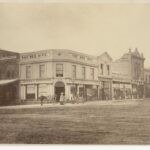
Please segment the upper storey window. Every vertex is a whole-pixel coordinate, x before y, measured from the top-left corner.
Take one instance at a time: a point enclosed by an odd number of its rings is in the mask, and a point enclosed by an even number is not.
[[[100,64],[100,74],[103,75],[103,64]]]
[[[90,75],[92,80],[94,80],[94,68],[90,68]]]
[[[56,77],[63,77],[63,64],[56,64]]]
[[[107,65],[107,75],[110,75],[110,67],[111,66]]]
[[[86,77],[86,72],[85,67],[82,67],[82,79],[85,79]]]
[[[85,57],[84,56],[80,56],[80,59],[85,60]]]
[[[39,64],[39,72],[40,78],[46,77],[45,76],[45,64],[41,64],[40,66]]]
[[[26,66],[26,78],[29,79],[31,78],[31,72],[32,74],[31,70],[32,72],[31,68],[32,70],[31,66]]]

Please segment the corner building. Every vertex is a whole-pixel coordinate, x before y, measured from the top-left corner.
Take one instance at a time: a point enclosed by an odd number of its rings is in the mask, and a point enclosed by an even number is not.
[[[69,50],[63,50],[60,49],[56,50],[45,50],[20,54],[20,95],[22,100],[36,100],[42,95],[52,97],[56,96],[57,101],[59,101],[59,97],[61,92],[63,92],[66,98],[70,98],[71,94],[78,95],[79,98],[87,100],[98,99],[99,95],[99,91],[98,68],[98,64],[97,57]]]

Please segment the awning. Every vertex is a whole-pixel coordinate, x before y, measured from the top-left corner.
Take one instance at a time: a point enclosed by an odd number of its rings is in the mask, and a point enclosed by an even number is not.
[[[0,85],[4,85],[12,83],[18,81],[18,79],[12,79],[10,80],[0,80]]]

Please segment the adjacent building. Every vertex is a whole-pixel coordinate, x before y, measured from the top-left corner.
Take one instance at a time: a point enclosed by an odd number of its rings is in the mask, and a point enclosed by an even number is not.
[[[99,89],[99,99],[102,100],[108,100],[112,99],[112,59],[108,53],[106,52],[104,52],[104,53],[97,57],[98,67],[98,73]]]
[[[116,99],[123,99],[134,98],[132,99],[143,98],[144,96],[144,61],[145,59],[143,55],[138,52],[137,48],[132,52],[130,48],[129,51],[129,52],[124,54],[121,58],[117,60],[112,63],[112,69],[113,87],[113,98]]]
[[[19,98],[19,54],[17,53],[4,50],[0,50],[0,105],[4,105],[15,104]]]

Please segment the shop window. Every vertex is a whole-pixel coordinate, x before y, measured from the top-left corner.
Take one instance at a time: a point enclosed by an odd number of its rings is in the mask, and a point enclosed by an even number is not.
[[[56,64],[56,77],[63,77],[63,64]]]
[[[45,64],[41,64],[40,66],[39,64],[39,72],[40,78],[46,77],[45,76]]]
[[[75,95],[77,94],[77,88],[75,86],[71,86],[71,92],[74,96]]]
[[[39,98],[41,95],[46,96],[48,95],[48,86],[45,84],[40,84],[39,87]]]
[[[84,95],[84,88],[83,87],[79,87],[79,97],[83,97]]]
[[[29,99],[35,99],[35,86],[33,85],[28,85],[27,88],[26,98]]]

